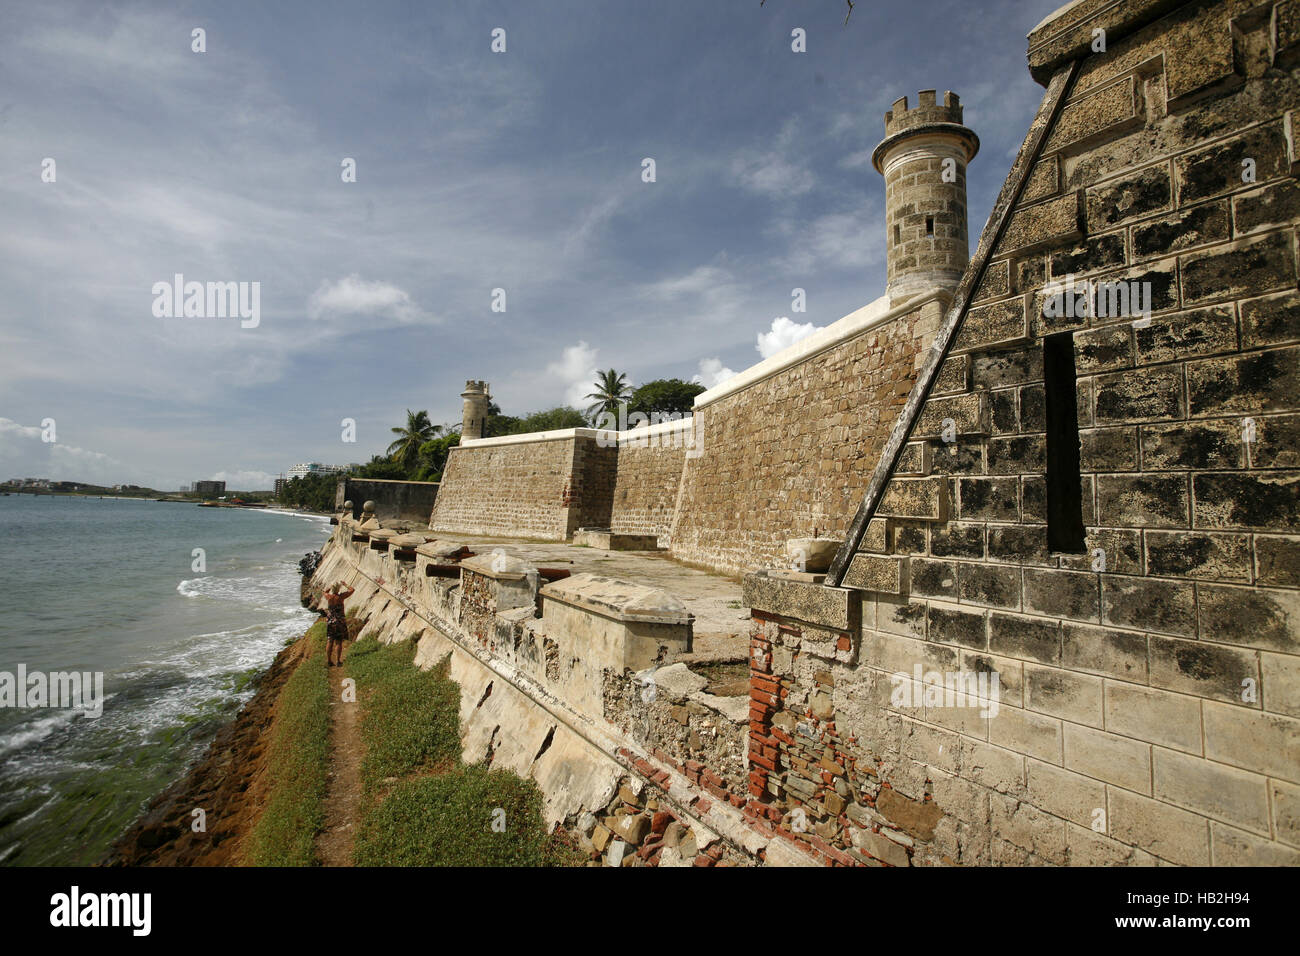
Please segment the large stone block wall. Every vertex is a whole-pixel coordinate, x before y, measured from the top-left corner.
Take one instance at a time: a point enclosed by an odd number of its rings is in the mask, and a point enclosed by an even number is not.
[[[1187,4],[1127,35],[1112,29],[1106,51],[1053,69],[1077,70],[933,385],[842,582],[860,595],[860,626],[845,629],[855,660],[810,656],[797,614],[757,621],[756,650],[783,648],[768,685],[817,731],[834,726],[833,761],[870,768],[860,803],[878,814],[881,782],[925,811],[929,837],[907,851],[967,863],[1300,864],[1300,364],[1300,296],[1297,292],[1296,104],[1300,102],[1296,3]],[[1062,330],[1074,334],[1085,548],[1076,554],[1050,551],[1047,536],[1043,336]],[[1069,277],[1151,283],[1152,316],[1052,317],[1043,313],[1046,284]],[[921,671],[999,674],[1001,699],[995,717],[970,707],[899,705],[892,677]],[[820,805],[822,821],[836,810],[798,781],[798,765],[785,756],[761,782],[774,805]],[[764,711],[750,752],[769,760],[770,733],[800,739]],[[1099,4],[1071,7],[1079,36],[1090,35]],[[1065,29],[1059,41],[1043,40],[1030,59],[1050,63],[1052,42],[1074,43]],[[888,825],[863,813],[873,833]]]
[[[696,409],[693,427],[651,426],[649,439],[598,440],[593,432],[573,438],[462,445],[452,450],[429,527],[453,533],[565,539],[580,527],[608,527],[621,534],[654,534],[678,559],[735,574],[783,561],[786,540],[795,537],[843,535],[941,319],[945,296],[919,297],[914,308],[883,320]]]
[[[667,547],[678,496],[686,453],[684,443],[674,440],[639,443],[626,442],[618,448],[616,481],[613,491],[610,527],[615,533],[659,536],[660,547]]]
[[[335,511],[342,511],[345,503],[350,500],[353,505],[351,512],[354,518],[360,518],[365,501],[374,501],[376,506],[375,514],[381,519],[392,519],[424,522],[435,504],[439,487],[439,483],[374,479],[340,478],[336,490]]]
[[[505,536],[563,540],[571,533],[570,518],[576,437],[564,439],[511,444],[455,447],[451,450],[437,499],[430,518],[430,528],[450,533]]]
[[[570,511],[566,537],[581,527],[607,528],[611,525],[619,451],[616,444],[589,439],[580,439],[575,442],[573,473],[568,492]]]
[[[700,454],[685,461],[680,499],[671,534],[673,556],[733,573],[784,563],[787,538],[842,535],[854,513],[899,410],[911,388],[922,354],[938,327],[942,311],[939,300],[933,300],[697,410]]]

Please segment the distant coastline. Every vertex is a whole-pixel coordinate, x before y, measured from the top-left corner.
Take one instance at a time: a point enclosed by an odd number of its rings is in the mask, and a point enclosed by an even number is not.
[[[0,490],[0,496],[62,497],[96,500],[120,500],[153,501],[165,503],[188,504],[203,507],[235,508],[278,513],[324,517],[332,515],[333,511],[285,507],[269,502],[237,502],[199,499],[174,495],[160,495],[156,492],[136,494],[101,494],[90,492],[51,491],[43,490]]]

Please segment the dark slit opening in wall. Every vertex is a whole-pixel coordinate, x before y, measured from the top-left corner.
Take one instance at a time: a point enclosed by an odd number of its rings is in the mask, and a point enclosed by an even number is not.
[[[534,763],[538,760],[545,754],[552,744],[555,734],[556,726],[552,724],[534,759]]]
[[[1072,331],[1048,335],[1043,341],[1046,426],[1046,481],[1048,541],[1050,551],[1080,553],[1085,551],[1084,527],[1082,520],[1082,486],[1080,472],[1080,450],[1077,409],[1075,356]]]
[[[926,218],[926,236],[934,236],[934,218],[930,216]]]
[[[901,241],[901,229],[899,224],[895,224],[893,230],[894,243],[896,247]]]

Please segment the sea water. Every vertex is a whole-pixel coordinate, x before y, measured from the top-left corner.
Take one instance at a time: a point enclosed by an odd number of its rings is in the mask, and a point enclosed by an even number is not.
[[[95,719],[75,709],[0,706],[0,865],[77,865],[97,862],[154,795],[181,776],[253,692],[249,681],[316,618],[299,604],[298,559],[321,546],[330,532],[326,518],[291,513],[126,499],[0,495],[0,671],[103,673],[103,714]]]

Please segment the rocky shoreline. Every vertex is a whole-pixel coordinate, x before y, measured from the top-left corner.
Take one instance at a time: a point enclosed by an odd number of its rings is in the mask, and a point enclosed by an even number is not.
[[[180,779],[154,798],[133,824],[114,843],[101,866],[205,866],[240,865],[243,844],[264,805],[265,735],[272,723],[281,690],[307,651],[305,635],[280,651],[267,669],[255,679],[256,692],[234,719],[217,734],[202,759]],[[203,830],[196,830],[196,808],[204,811]]]

